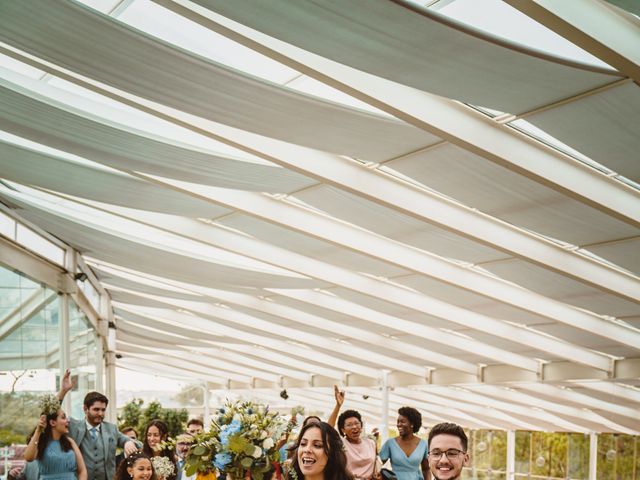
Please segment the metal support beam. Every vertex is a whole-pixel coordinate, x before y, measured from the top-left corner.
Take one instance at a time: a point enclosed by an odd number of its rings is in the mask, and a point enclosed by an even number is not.
[[[105,391],[105,357],[102,339],[97,335],[96,342],[96,351],[95,364],[96,368],[95,373],[95,390],[101,392]]]
[[[589,471],[588,480],[597,480],[597,469],[598,447],[598,437],[596,432],[590,432],[589,439]]]
[[[505,0],[508,4],[588,52],[632,79],[640,86],[640,53],[637,47],[640,43],[640,29],[628,17],[621,15],[617,9],[600,0],[581,0],[579,4],[549,0]]]
[[[12,241],[0,236],[0,264],[4,265],[12,270],[20,273],[40,283],[43,283],[52,289],[56,291],[69,293],[75,291],[76,287],[68,275],[66,275],[63,268],[48,261],[30,252]]]
[[[389,371],[383,369],[381,380],[381,386],[382,394],[380,427],[381,429],[381,440],[383,444],[388,438],[389,433],[388,431],[389,413],[388,415],[389,407],[389,392],[388,379]]]
[[[117,403],[116,374],[115,370],[116,366],[116,332],[115,328],[109,328],[108,334],[106,358],[106,395],[109,400],[106,418],[109,422],[116,422],[117,418],[116,401]]]
[[[61,380],[65,372],[70,366],[70,339],[69,310],[70,306],[69,295],[64,293],[59,295],[59,334],[60,356],[60,378]],[[72,398],[73,392],[69,392],[64,398],[62,406],[66,412],[71,412]]]
[[[515,469],[516,447],[516,432],[513,430],[507,430],[507,449],[506,472],[506,480],[515,480]]]

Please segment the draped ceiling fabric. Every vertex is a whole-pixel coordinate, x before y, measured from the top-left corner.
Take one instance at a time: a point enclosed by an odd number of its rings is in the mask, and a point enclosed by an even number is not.
[[[420,407],[428,424],[449,419],[476,428],[619,432],[640,434],[640,184],[640,86],[589,44],[570,44],[560,28],[551,33],[521,13],[512,29],[532,33],[525,44],[487,30],[480,9],[472,25],[452,16],[456,0],[429,7],[403,0],[338,1],[116,0],[0,1],[0,200],[22,218],[77,248],[111,296],[117,328],[118,367],[193,381],[207,381],[218,397],[243,394],[281,407],[303,403],[319,413],[332,408],[332,384],[345,385],[348,405],[373,422],[380,420],[383,383],[391,387],[388,416],[404,403]],[[630,20],[623,1],[607,13]],[[576,58],[550,50],[544,38],[562,51],[581,52]],[[277,395],[283,387],[290,393],[288,404]]]

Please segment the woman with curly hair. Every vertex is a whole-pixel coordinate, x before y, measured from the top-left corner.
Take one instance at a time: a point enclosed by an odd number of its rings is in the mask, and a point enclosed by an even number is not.
[[[415,435],[420,429],[422,425],[422,416],[417,409],[410,407],[401,407],[398,411],[397,427],[399,436],[386,441],[380,451],[380,457],[383,462],[390,460],[394,472],[399,480],[430,480],[431,476],[428,463],[428,449],[427,442]]]
[[[113,480],[157,480],[157,477],[150,459],[143,451],[137,451],[137,452],[124,459],[119,465]]]
[[[292,464],[287,474],[288,480],[355,480],[347,468],[346,458],[340,437],[333,427],[323,421],[318,423],[309,423],[302,429],[296,443],[295,454]]]
[[[38,480],[87,480],[87,472],[83,458],[77,445],[68,434],[70,421],[65,412],[60,408],[58,401],[50,401],[46,405],[24,453],[24,458],[27,462],[37,459],[39,467]]]
[[[376,443],[374,440],[363,435],[364,431],[362,417],[358,411],[354,410],[346,410],[338,416],[339,411],[345,400],[345,392],[338,389],[337,385],[334,385],[335,407],[326,423],[335,426],[337,416],[337,429],[342,438],[346,456],[348,469],[354,476],[355,480],[376,480],[381,477],[376,470],[377,448]],[[374,429],[374,436],[377,436],[376,429]]]

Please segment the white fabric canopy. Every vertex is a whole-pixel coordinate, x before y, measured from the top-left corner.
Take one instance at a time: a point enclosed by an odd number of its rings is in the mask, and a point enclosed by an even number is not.
[[[559,59],[526,49],[460,24],[434,12],[406,1],[384,1],[354,2],[347,6],[339,0],[291,4],[285,0],[233,2],[221,0],[194,0],[199,4],[235,21],[319,55],[402,84],[461,101],[513,113],[520,113],[611,82],[617,79],[615,71],[567,64]]]
[[[640,263],[640,191],[638,187],[639,87],[618,70],[539,52],[535,35],[524,46],[405,1],[333,2],[134,0],[97,13],[88,2],[33,0],[0,2],[0,90],[0,200],[4,210],[78,249],[109,295],[116,328],[117,363],[121,368],[207,383],[218,397],[241,395],[286,407],[277,392],[286,387],[292,401],[324,414],[332,408],[334,383],[348,389],[347,404],[372,422],[408,403],[422,410],[427,424],[450,419],[471,428],[640,433]],[[521,15],[514,26],[528,32],[529,20]],[[384,387],[390,388],[388,411],[382,412]]]
[[[277,85],[264,82],[160,42],[112,19],[70,1],[52,3],[48,1],[36,0],[32,2],[8,2],[0,6],[0,39],[32,54],[83,75],[165,105],[215,121],[268,136],[323,150],[375,160],[401,154],[434,143],[434,137],[395,120],[347,108],[297,93]],[[92,40],[78,42],[79,37]]]

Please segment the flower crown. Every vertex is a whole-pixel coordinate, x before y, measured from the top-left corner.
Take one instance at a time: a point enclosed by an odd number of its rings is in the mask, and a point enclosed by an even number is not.
[[[39,399],[39,405],[40,411],[44,414],[48,416],[56,414],[61,407],[60,402],[56,395],[51,394],[47,394]]]
[[[132,454],[126,457],[125,460],[127,466],[130,467],[135,463],[135,461],[141,458],[150,458],[141,450],[137,450]]]

